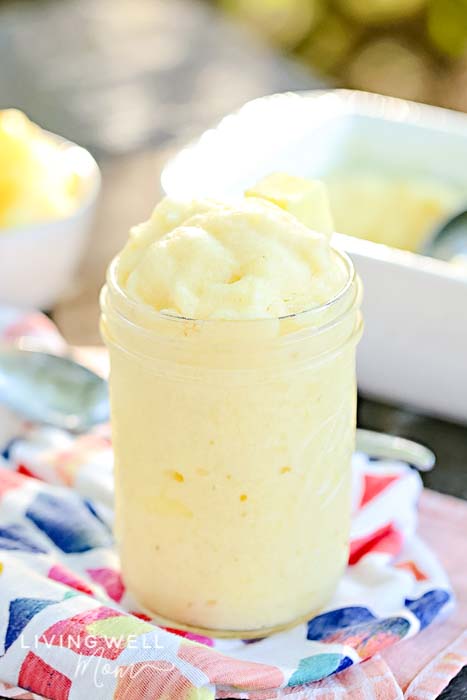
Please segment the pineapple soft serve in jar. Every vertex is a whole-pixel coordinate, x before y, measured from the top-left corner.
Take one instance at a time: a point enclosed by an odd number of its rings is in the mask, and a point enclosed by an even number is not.
[[[110,351],[112,424],[116,463],[116,529],[125,583],[143,607],[172,627],[193,628],[219,636],[260,636],[313,615],[331,596],[347,561],[350,520],[350,464],[355,432],[355,348],[361,331],[359,282],[348,257],[331,246],[332,223],[323,184],[275,174],[257,185],[238,203],[162,200],[148,221],[132,230],[127,245],[110,266],[102,298],[102,333]]]

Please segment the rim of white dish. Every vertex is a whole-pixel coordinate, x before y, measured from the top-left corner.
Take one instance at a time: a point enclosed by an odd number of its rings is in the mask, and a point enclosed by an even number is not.
[[[100,192],[102,179],[100,168],[97,162],[89,150],[70,140],[46,129],[42,129],[42,131],[64,149],[75,149],[79,150],[81,157],[87,161],[87,172],[80,177],[89,184],[84,195],[79,198],[76,206],[71,213],[65,216],[42,220],[36,223],[24,224],[16,227],[0,228],[0,246],[3,239],[14,237],[18,237],[35,236],[48,233],[52,229],[58,228],[63,225],[63,222],[68,222],[79,218],[89,209],[93,206]]]
[[[323,98],[329,100],[328,113],[333,115],[360,115],[406,122],[419,126],[449,133],[465,138],[467,134],[467,114],[450,109],[365,91],[337,88],[325,88],[272,93],[251,99],[235,110],[224,116],[196,137],[183,144],[168,160],[164,166],[160,178],[162,190],[166,196],[179,196],[175,183],[187,165],[187,161],[193,168],[192,160],[200,159],[205,151],[212,150],[218,139],[223,140],[230,134],[243,127],[255,110],[264,109],[264,105],[292,102],[296,104],[301,101],[314,102]],[[349,253],[369,258],[376,258],[383,262],[410,268],[417,271],[443,277],[453,283],[464,286],[467,282],[465,274],[449,262],[426,256],[421,253],[398,249],[383,243],[378,243],[337,232],[341,247]]]

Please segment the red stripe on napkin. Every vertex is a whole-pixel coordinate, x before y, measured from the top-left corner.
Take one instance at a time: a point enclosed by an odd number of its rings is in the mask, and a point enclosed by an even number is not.
[[[370,553],[378,552],[390,554],[396,556],[399,552],[403,543],[403,538],[401,533],[390,523],[373,532],[368,535],[351,542],[349,560],[349,565],[355,565],[365,556]]]

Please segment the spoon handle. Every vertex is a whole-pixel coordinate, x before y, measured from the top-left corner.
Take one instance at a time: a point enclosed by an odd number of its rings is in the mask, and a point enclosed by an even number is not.
[[[372,457],[401,460],[408,463],[419,471],[423,472],[427,472],[433,469],[436,459],[434,453],[426,447],[418,443],[407,439],[369,430],[357,429],[356,449],[367,454]]]

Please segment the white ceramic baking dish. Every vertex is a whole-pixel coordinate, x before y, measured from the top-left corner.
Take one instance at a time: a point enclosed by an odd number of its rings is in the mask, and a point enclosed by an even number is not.
[[[172,196],[236,197],[249,185],[270,172],[283,171],[302,176],[318,177],[345,168],[354,162],[408,175],[432,174],[465,190],[467,203],[467,115],[378,95],[342,90],[273,95],[252,101],[237,112],[224,118],[217,127],[206,132],[169,162],[162,174],[162,188]],[[359,385],[363,394],[413,406],[419,411],[467,422],[467,275],[450,264],[336,233],[336,240],[351,254],[365,285],[364,310],[366,329],[359,349],[358,364]]]

